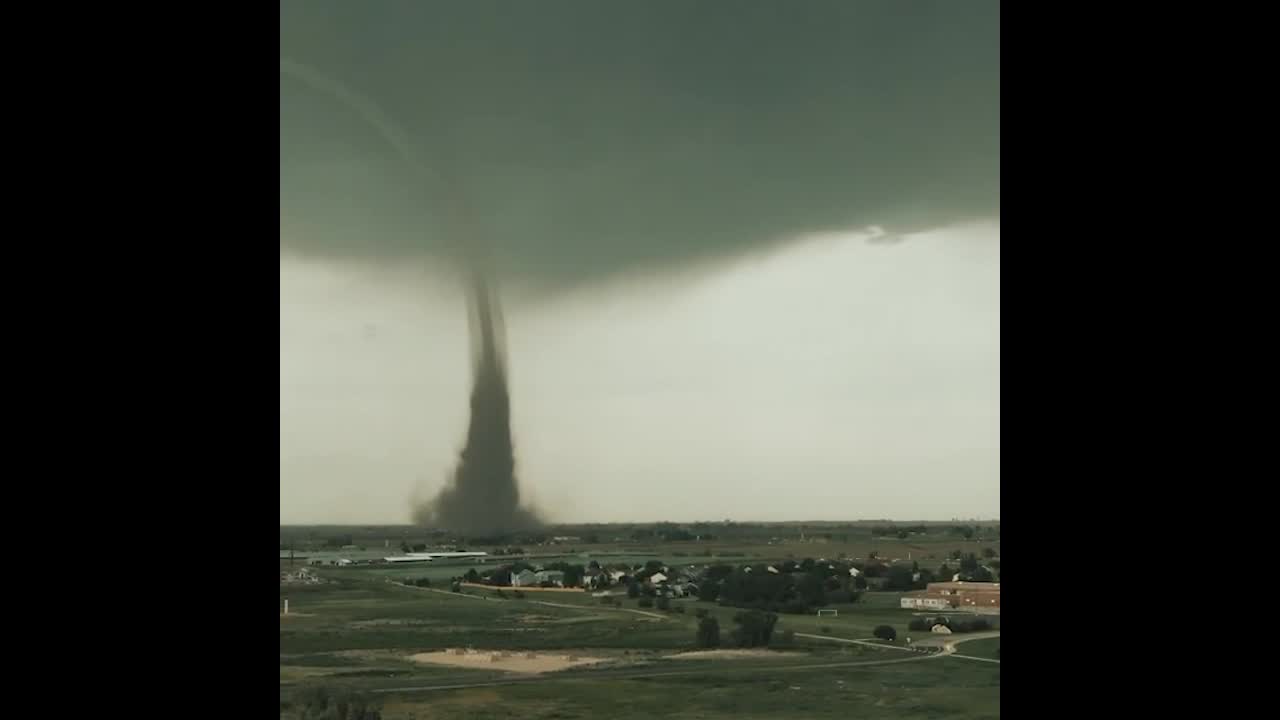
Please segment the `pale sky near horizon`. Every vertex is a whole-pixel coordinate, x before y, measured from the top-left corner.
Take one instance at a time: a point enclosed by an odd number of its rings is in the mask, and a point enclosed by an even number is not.
[[[856,232],[807,237],[680,278],[656,273],[534,299],[508,292],[506,307],[514,434],[521,492],[553,521],[950,519],[999,517],[999,223],[990,221],[922,233],[891,244],[872,243]],[[466,310],[458,285],[440,273],[369,270],[334,260],[281,258],[281,523],[406,523],[414,490],[434,495],[453,465],[464,438],[470,378]]]

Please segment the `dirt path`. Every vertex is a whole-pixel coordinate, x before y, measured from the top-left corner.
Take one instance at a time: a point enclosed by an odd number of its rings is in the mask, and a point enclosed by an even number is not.
[[[640,610],[607,606],[590,606],[578,604],[557,603],[548,601],[508,598],[504,602],[523,602],[548,606],[565,608],[594,613],[600,611],[626,612],[662,620],[671,619],[666,616],[656,613]],[[498,601],[496,597],[474,595],[407,585],[400,583],[391,583],[402,587],[417,590],[437,593],[454,597],[462,597],[476,600],[491,601]]]
[[[797,637],[826,640],[850,644],[859,644],[878,648],[920,653],[929,653],[926,657],[953,657],[970,660],[999,664],[999,660],[956,654],[956,646],[964,642],[999,637],[1000,631],[990,631],[964,635],[959,637],[951,635],[934,635],[908,646],[889,645],[867,639],[851,639],[803,633],[796,633]]]

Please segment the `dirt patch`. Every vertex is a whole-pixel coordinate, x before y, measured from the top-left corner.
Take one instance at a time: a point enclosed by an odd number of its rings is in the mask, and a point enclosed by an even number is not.
[[[415,662],[531,674],[553,672],[573,667],[604,662],[604,658],[559,654],[483,651],[469,652],[447,651],[414,654],[409,658]]]
[[[667,659],[752,659],[801,656],[806,653],[774,651],[763,649],[722,649],[718,650],[712,650],[692,651],[666,656]]]
[[[540,623],[549,623],[554,621],[558,618],[549,615],[529,614],[522,614],[515,617],[516,621],[523,623],[535,624]]]

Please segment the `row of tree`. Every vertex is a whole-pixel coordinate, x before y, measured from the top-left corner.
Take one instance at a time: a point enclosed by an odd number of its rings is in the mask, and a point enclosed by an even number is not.
[[[833,569],[826,565],[808,564],[808,571],[801,570],[805,563],[776,568],[779,572],[772,572],[764,565],[739,568],[721,565],[709,568],[699,589],[699,600],[731,606],[797,614],[804,613],[832,602],[844,603],[857,601],[860,595],[848,576],[837,575]]]
[[[730,643],[733,647],[744,648],[769,647],[773,638],[773,633],[778,617],[775,613],[756,610],[749,610],[735,614],[733,620],[736,626],[730,633]],[[721,636],[719,622],[714,616],[703,615],[699,621],[695,639],[698,648],[715,648],[721,646]]]

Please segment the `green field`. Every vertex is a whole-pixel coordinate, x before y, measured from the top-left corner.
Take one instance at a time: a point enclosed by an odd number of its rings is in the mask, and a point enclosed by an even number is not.
[[[964,643],[959,647],[958,652],[966,655],[994,659],[999,659],[997,654],[1000,644],[1000,638],[992,638],[990,639],[981,639]]]
[[[623,609],[605,606],[587,593],[525,593],[525,599],[485,599],[486,590],[448,593],[448,580],[474,565],[463,562],[409,567],[365,566],[318,569],[327,582],[317,585],[281,585],[281,598],[290,600],[290,615],[280,619],[281,718],[295,716],[289,702],[299,688],[315,683],[346,687],[374,695],[383,706],[383,718],[491,718],[515,714],[526,718],[652,717],[656,714],[676,718],[999,717],[999,665],[797,637],[789,647],[754,658],[679,660],[668,656],[694,649],[697,608],[716,616],[726,639],[737,609],[689,600],[672,601],[685,613],[649,611],[660,618],[636,614],[637,601],[623,598]],[[862,602],[835,606],[839,617],[780,614],[775,639],[788,630],[851,639],[868,639],[875,625],[891,624],[904,639],[912,613],[898,608],[898,593],[864,593]],[[602,665],[531,676],[486,669],[417,664],[408,659],[413,653],[459,648],[571,653],[606,659]],[[999,639],[964,643],[961,653],[986,656]],[[391,581],[431,577],[433,590],[407,587]],[[664,556],[635,553],[633,563]]]

